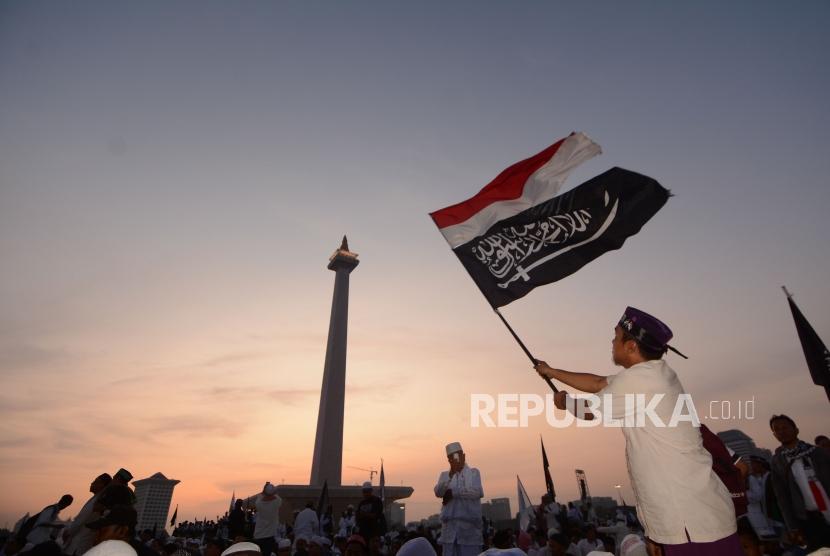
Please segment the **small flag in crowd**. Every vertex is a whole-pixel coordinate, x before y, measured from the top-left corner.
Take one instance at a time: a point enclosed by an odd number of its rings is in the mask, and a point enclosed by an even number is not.
[[[383,503],[385,503],[385,477],[383,464],[383,460],[381,460],[380,480],[380,498]]]
[[[527,531],[531,523],[534,516],[534,509],[531,501],[518,475],[517,476],[518,503],[519,509],[518,513],[519,525],[520,530]]]
[[[784,288],[795,324],[798,335],[807,363],[813,383],[824,388],[830,401],[830,352],[793,300],[791,294]]]
[[[545,482],[547,493],[551,498],[551,501],[554,501],[556,496],[554,486],[550,472],[549,467],[549,462],[546,453],[543,441],[540,437],[541,443],[543,463],[543,469]]]
[[[177,520],[178,504],[176,507],[173,515],[170,522],[170,526],[173,527],[175,526],[176,518]]]
[[[590,496],[587,483],[587,479],[584,471],[580,469],[576,469],[575,471],[579,493],[581,501],[585,502]]]
[[[600,152],[600,147],[583,134],[574,133],[533,157],[510,166],[476,195],[466,201],[431,213],[434,222],[493,308],[498,308],[524,296],[536,287],[563,279],[606,252],[620,248],[627,238],[635,234],[666,202],[670,193],[652,178],[620,168],[613,168],[565,193],[557,196],[562,184],[575,166]]]
[[[328,505],[329,505],[329,496],[328,492],[327,479],[326,479],[322,488],[320,496],[318,501],[317,508],[318,517],[322,517],[324,515]]]

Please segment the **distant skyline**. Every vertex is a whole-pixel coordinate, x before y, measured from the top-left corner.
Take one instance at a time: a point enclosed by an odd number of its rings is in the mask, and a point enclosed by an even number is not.
[[[742,429],[761,447],[776,448],[767,421],[774,412],[794,417],[805,441],[829,432],[830,408],[823,389],[812,385],[781,285],[786,285],[824,342],[830,341],[830,187],[830,111],[826,98],[830,85],[830,4],[816,0],[789,7],[774,2],[628,3],[494,2],[276,2],[77,0],[0,1],[0,446],[0,526],[40,509],[68,491],[77,499],[64,515],[77,514],[93,476],[126,467],[138,478],[158,472],[181,481],[172,497],[182,519],[223,514],[233,493],[256,493],[265,482],[306,483],[309,477],[334,274],[324,267],[345,233],[362,264],[351,276],[343,483],[357,484],[384,458],[387,482],[414,486],[406,519],[424,518],[440,509],[431,487],[446,464],[444,444],[459,440],[483,478],[485,499],[509,497],[515,510],[517,473],[536,504],[543,492],[538,436],[543,435],[560,497],[577,498],[574,468],[584,469],[593,494],[634,498],[627,483],[622,434],[617,430],[548,428],[540,421],[523,430],[470,428],[470,394],[547,393],[531,368],[429,219],[428,213],[472,196],[502,169],[578,129],[601,145],[604,153],[576,169],[566,190],[616,165],[652,176],[675,195],[624,247],[502,309],[536,356],[564,369],[611,374],[610,345],[613,327],[626,305],[639,307],[665,320],[675,332],[674,345],[691,359],[668,358],[704,418],[712,403],[755,401],[756,419],[703,420],[712,430]]]

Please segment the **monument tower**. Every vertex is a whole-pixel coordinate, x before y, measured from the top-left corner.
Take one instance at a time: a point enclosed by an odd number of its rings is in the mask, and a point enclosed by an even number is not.
[[[350,274],[359,263],[357,254],[350,251],[345,235],[340,246],[331,256],[327,268],[335,272],[334,288],[318,415],[316,434],[309,485],[280,484],[276,489],[283,502],[279,509],[281,522],[288,523],[293,519],[293,512],[301,510],[310,502],[319,501],[325,484],[334,515],[339,515],[349,505],[357,505],[362,499],[362,488],[358,484],[351,486],[342,484],[342,469],[347,338],[349,283]],[[405,505],[395,502],[411,496],[413,487],[384,485],[385,511],[389,512],[394,501],[399,512]],[[255,495],[248,498],[251,502]]]
[[[325,360],[310,481],[310,486],[322,486],[326,480],[330,487],[341,485],[344,411],[349,287],[349,276],[359,263],[357,254],[349,251],[347,239],[344,235],[340,248],[333,253],[329,260],[328,269],[335,272],[335,279]]]

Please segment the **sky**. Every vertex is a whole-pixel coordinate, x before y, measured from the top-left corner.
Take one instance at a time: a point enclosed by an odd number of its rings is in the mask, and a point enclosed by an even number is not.
[[[830,407],[822,389],[812,385],[781,286],[786,284],[820,336],[830,342],[830,189],[830,106],[830,5],[825,2],[579,2],[74,1],[1,0],[0,8],[0,527],[71,492],[77,499],[64,518],[80,510],[92,477],[126,466],[138,479],[159,472],[181,481],[172,497],[181,518],[213,517],[226,511],[232,493],[253,494],[267,481],[301,485],[309,480],[334,274],[325,265],[345,233],[361,262],[351,277],[343,484],[359,484],[383,461],[388,484],[413,486],[406,519],[424,518],[441,508],[431,489],[446,463],[444,444],[459,440],[483,477],[485,499],[508,496],[515,512],[517,474],[535,502],[544,491],[538,440],[544,439],[560,499],[577,498],[574,468],[584,469],[592,495],[633,497],[626,475],[622,434],[614,429],[551,429],[539,418],[524,428],[471,428],[470,394],[545,393],[546,389],[428,218],[428,213],[471,196],[503,169],[576,130],[586,132],[605,152],[576,170],[565,185],[570,188],[616,165],[650,175],[675,194],[636,237],[560,282],[540,288],[502,310],[536,356],[564,369],[613,374],[609,348],[615,322],[628,304],[653,313],[673,327],[676,347],[691,358],[668,357],[706,424],[715,431],[739,427],[767,449],[777,446],[767,424],[770,414],[785,413],[797,420],[804,440],[829,433]],[[754,418],[717,419],[724,400],[734,409],[753,400]]]

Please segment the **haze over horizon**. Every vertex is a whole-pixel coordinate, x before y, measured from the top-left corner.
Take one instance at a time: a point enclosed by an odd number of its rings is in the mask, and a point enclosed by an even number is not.
[[[0,1],[0,372],[0,527],[71,493],[76,501],[62,516],[77,514],[93,476],[126,467],[139,479],[158,472],[181,481],[172,496],[181,520],[222,515],[232,494],[253,494],[266,482],[302,484],[309,479],[334,274],[324,268],[344,233],[362,262],[351,276],[343,484],[357,484],[384,459],[387,483],[414,486],[406,519],[424,518],[441,508],[431,489],[446,463],[444,444],[458,440],[483,476],[485,499],[508,496],[515,513],[517,473],[536,503],[544,490],[538,437],[545,439],[557,492],[564,501],[578,497],[574,468],[584,469],[593,495],[634,497],[627,483],[622,433],[612,429],[551,429],[541,419],[518,429],[470,428],[471,393],[548,393],[427,216],[429,212],[470,197],[504,168],[578,129],[600,143],[604,152],[572,173],[567,190],[615,165],[648,174],[675,194],[638,235],[564,280],[536,290],[502,310],[536,356],[564,369],[610,374],[612,328],[628,304],[652,312],[673,327],[674,345],[691,359],[668,358],[710,429],[742,429],[764,448],[777,446],[766,422],[774,412],[793,416],[805,441],[829,433],[830,409],[823,389],[812,385],[781,286],[785,284],[824,342],[830,341],[830,188],[830,112],[826,98],[830,83],[830,4],[807,0],[796,10],[774,2],[628,3],[474,2],[350,3],[84,0]],[[742,403],[755,401],[756,419],[719,420],[708,414],[712,402]]]

